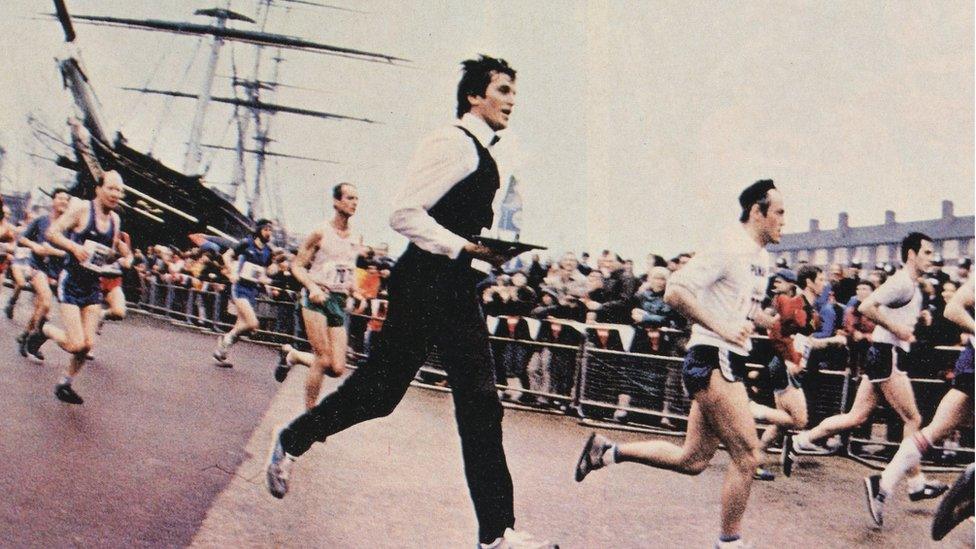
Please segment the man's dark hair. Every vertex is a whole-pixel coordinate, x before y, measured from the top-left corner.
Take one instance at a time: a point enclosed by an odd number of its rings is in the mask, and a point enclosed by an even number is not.
[[[819,273],[823,272],[819,267],[812,265],[803,265],[797,272],[797,285],[802,289],[806,289],[808,281],[814,281]]]
[[[681,253],[676,257],[680,260],[682,258],[687,258],[690,260],[692,257],[693,256],[689,253],[685,252]]]
[[[872,290],[876,289],[874,283],[869,280],[865,279],[862,279],[857,282],[856,286],[860,286],[864,285],[869,286]]]
[[[739,201],[742,211],[739,220],[743,223],[748,221],[752,206],[758,204],[760,213],[767,215],[770,204],[768,196],[769,190],[776,188],[772,179],[757,181],[742,191],[739,197]]]
[[[343,187],[346,186],[354,187],[354,185],[346,182],[342,182],[334,186],[332,190],[332,195],[335,200],[341,200],[343,196]]]
[[[462,76],[457,89],[457,117],[459,118],[470,110],[471,106],[468,100],[468,96],[484,97],[488,86],[490,84],[493,72],[507,74],[513,81],[516,77],[516,71],[510,67],[505,60],[492,58],[481,54],[477,59],[466,60],[462,62]]]
[[[925,234],[920,232],[911,232],[902,240],[901,247],[901,258],[903,262],[907,260],[909,251],[913,251],[917,254],[920,250],[923,241],[933,242],[932,238]]]
[[[255,224],[255,228],[253,233],[255,236],[258,235],[265,226],[268,226],[273,224],[272,220],[262,218],[258,220]]]
[[[52,199],[56,196],[61,193],[70,194],[68,190],[62,187],[57,187],[51,191],[50,196]]]

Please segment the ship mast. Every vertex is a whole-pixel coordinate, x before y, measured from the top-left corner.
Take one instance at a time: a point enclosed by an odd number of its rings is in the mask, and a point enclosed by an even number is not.
[[[198,99],[192,124],[186,157],[184,163],[183,172],[187,174],[196,174],[202,159],[201,140],[206,112],[209,104],[219,53],[224,41],[220,33],[214,33],[212,37],[210,56],[198,95]],[[217,8],[202,10],[196,10],[195,15],[213,16],[216,20],[216,28],[222,31],[226,29],[227,19],[239,20],[254,23],[252,19],[227,9]],[[229,8],[230,0],[226,3]]]

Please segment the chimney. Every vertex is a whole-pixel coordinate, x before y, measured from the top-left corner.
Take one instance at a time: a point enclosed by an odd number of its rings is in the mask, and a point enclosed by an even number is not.
[[[886,210],[885,213],[885,224],[888,225],[892,225],[896,223],[895,216],[895,212],[891,210]]]
[[[815,232],[819,231],[819,220],[817,219],[810,219],[809,227],[809,231],[811,232]]]
[[[849,227],[849,217],[847,212],[841,212],[838,217],[838,228],[842,231],[846,231]]]
[[[952,219],[954,216],[954,203],[950,200],[942,200],[942,219]]]

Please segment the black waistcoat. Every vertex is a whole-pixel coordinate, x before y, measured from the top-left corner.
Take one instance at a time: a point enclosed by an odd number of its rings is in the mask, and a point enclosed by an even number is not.
[[[488,150],[476,139],[474,135],[463,127],[456,126],[470,137],[476,147],[479,159],[476,170],[454,185],[433,207],[428,210],[428,214],[442,226],[454,233],[466,238],[480,233],[482,228],[490,228],[493,221],[492,203],[500,184],[497,165]]]

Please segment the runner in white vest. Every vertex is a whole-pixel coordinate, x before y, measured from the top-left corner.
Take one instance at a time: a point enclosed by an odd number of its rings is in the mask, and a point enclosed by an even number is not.
[[[310,409],[317,403],[323,376],[338,377],[345,373],[347,348],[346,315],[346,302],[356,292],[355,277],[356,262],[364,239],[349,228],[349,220],[355,213],[358,206],[358,193],[354,184],[340,183],[333,188],[334,218],[323,223],[308,236],[299,249],[292,266],[293,275],[303,286],[300,303],[307,336],[312,346],[313,353],[297,351],[290,345],[284,345],[280,351],[279,363],[275,371],[275,379],[283,382],[293,364],[304,364],[310,368],[306,382],[305,405]]]
[[[686,392],[692,399],[686,438],[681,446],[661,440],[617,444],[596,433],[591,434],[576,465],[575,479],[580,482],[592,471],[617,463],[632,462],[689,475],[698,475],[709,465],[720,443],[724,444],[733,462],[727,469],[721,495],[721,523],[716,548],[745,547],[741,537],[741,522],[746,508],[755,469],[762,459],[759,440],[744,383],[746,358],[751,350],[751,335],[756,326],[769,328],[775,319],[762,310],[761,303],[765,293],[769,255],[764,246],[779,241],[785,214],[783,199],[772,180],[760,180],[746,188],[738,198],[741,207],[740,226],[728,231],[708,249],[701,251],[669,279],[664,300],[694,323],[682,372]]]

